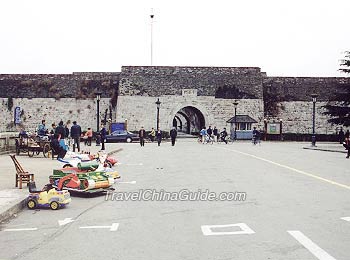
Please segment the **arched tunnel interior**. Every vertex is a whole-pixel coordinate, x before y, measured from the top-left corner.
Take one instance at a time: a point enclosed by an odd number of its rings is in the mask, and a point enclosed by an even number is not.
[[[201,111],[198,109],[194,107],[190,106],[186,106],[179,110],[176,114],[173,119],[173,127],[175,127],[176,128],[178,132],[189,134],[197,135],[201,129],[201,128],[205,126],[205,119]]]

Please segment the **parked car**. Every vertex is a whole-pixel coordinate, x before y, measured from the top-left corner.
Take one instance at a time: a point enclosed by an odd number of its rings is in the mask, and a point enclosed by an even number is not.
[[[136,134],[129,132],[126,130],[117,130],[108,135],[106,135],[106,142],[128,142],[128,143],[139,140],[139,136]]]

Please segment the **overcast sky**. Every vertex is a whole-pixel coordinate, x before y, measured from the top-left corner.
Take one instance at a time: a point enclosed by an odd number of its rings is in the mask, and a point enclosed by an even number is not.
[[[350,0],[218,0],[214,1],[200,0],[101,0],[97,1],[79,0],[0,0],[0,74],[11,73],[60,73],[83,72],[116,72],[121,70],[121,66],[142,66],[151,64],[151,25],[150,12],[154,9],[153,36],[153,66],[208,66],[241,67],[259,67],[270,76],[347,76],[338,72],[340,59],[344,58],[344,51],[350,50],[350,24],[349,20]]]

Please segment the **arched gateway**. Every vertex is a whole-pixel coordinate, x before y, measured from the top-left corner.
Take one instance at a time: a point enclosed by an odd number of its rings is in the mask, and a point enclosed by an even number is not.
[[[190,104],[182,104],[173,109],[168,122],[170,128],[175,127],[178,132],[189,134],[198,134],[202,127],[206,126],[207,123],[211,121],[208,114],[204,108],[197,104],[196,105]]]
[[[194,134],[199,132],[204,125],[205,127],[205,120],[204,116],[200,110],[192,106],[187,106],[182,108],[174,115],[173,122],[172,126],[176,128],[179,132],[182,132],[188,134]]]

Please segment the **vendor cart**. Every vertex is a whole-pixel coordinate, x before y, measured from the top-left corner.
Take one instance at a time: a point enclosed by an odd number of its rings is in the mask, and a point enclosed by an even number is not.
[[[48,154],[51,149],[50,141],[47,139],[45,139],[38,137],[21,136],[15,140],[16,144],[16,154],[18,155],[21,153],[27,153],[29,157],[33,157],[35,153],[37,155],[38,155],[42,152],[44,157],[48,157]]]

